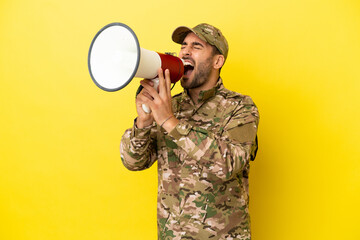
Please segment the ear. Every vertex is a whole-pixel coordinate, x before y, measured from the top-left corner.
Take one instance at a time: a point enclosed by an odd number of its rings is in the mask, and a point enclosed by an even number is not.
[[[219,69],[224,65],[225,59],[223,55],[215,55],[214,58],[214,62],[213,66],[215,69]]]

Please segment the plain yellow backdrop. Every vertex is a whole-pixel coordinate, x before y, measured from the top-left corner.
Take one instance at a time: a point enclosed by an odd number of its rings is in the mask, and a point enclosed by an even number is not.
[[[179,46],[171,41],[171,32],[179,25],[193,26],[204,21],[221,28],[230,45],[229,57],[222,71],[225,87],[252,96],[260,111],[259,150],[257,159],[252,163],[250,181],[252,231],[254,240],[338,239],[351,240],[360,239],[359,221],[360,209],[360,150],[358,146],[360,135],[360,2],[356,0],[283,0],[173,1],[169,0],[151,1],[140,1],[2,0],[0,6],[0,240],[71,240],[156,239],[156,199],[157,181],[156,166],[144,172],[130,172],[122,166],[119,154],[119,141],[125,129],[131,126],[136,115],[134,102],[135,92],[139,84],[136,78],[125,89],[112,93],[101,91],[92,81],[87,70],[87,55],[92,38],[101,27],[112,22],[124,22],[137,33],[142,48],[163,52],[178,52]],[[181,92],[181,86],[176,86],[173,93]]]

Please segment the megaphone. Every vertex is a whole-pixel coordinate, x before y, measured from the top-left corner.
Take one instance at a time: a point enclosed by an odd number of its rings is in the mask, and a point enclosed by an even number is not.
[[[171,82],[174,83],[181,79],[184,73],[184,64],[181,58],[170,55],[160,53],[141,48],[137,37],[133,30],[128,26],[122,23],[115,22],[107,25],[97,32],[91,43],[88,55],[88,68],[92,79],[97,86],[103,90],[112,92],[123,88],[130,83],[133,78],[137,77],[140,78],[153,79],[157,90],[158,78],[156,82],[157,71],[160,67],[164,70],[169,68]],[[143,106],[144,111],[150,113],[149,107]]]

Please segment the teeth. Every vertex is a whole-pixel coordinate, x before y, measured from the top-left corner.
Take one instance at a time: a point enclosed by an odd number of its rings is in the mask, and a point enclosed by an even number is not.
[[[191,66],[194,67],[192,66],[194,65],[189,62],[184,62],[184,65],[187,66]]]

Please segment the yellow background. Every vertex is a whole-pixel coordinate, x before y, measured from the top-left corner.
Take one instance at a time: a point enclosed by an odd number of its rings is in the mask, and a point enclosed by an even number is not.
[[[137,79],[124,89],[114,93],[105,92],[96,87],[88,74],[87,55],[92,38],[101,27],[112,22],[124,22],[137,33],[142,47],[150,50],[178,52],[179,46],[171,41],[171,33],[179,25],[193,26],[204,21],[221,28],[230,45],[229,57],[221,73],[226,87],[251,96],[259,107],[261,118],[259,133],[260,148],[256,161],[252,163],[250,182],[252,228],[254,240],[340,239],[351,240],[359,239],[360,167],[359,128],[360,108],[360,2],[356,0],[277,0],[173,1],[169,0],[153,1],[143,0],[137,1],[105,0],[99,1],[1,0],[0,8],[0,239],[9,240],[67,240],[156,239],[156,195],[157,183],[156,166],[144,172],[130,172],[122,166],[119,154],[119,143],[124,130],[131,126],[135,116],[134,95],[138,85]],[[182,89],[177,86],[173,92],[178,92]]]

